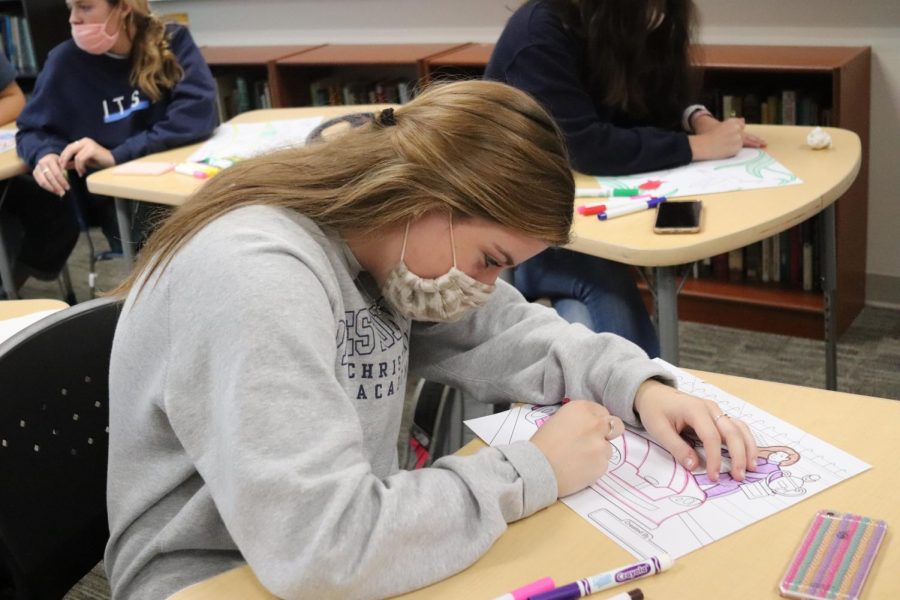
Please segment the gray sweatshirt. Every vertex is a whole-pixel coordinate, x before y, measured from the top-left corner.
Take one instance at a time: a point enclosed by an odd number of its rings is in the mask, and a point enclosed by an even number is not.
[[[483,401],[557,402],[564,396],[594,398],[628,423],[636,424],[631,402],[638,386],[648,378],[668,379],[665,372],[628,341],[564,322],[552,310],[528,302],[502,281],[486,307],[450,324],[412,324],[382,308],[377,287],[343,242],[292,211],[256,205],[234,211],[211,222],[178,252],[163,275],[150,281],[136,301],[131,292],[117,327],[110,368],[110,431],[108,501],[111,535],[104,559],[115,599],[162,599],[184,587],[246,562],[270,591],[283,598],[379,598],[422,587],[464,569],[486,551],[510,523],[554,503],[557,483],[548,461],[530,441],[482,450],[468,457],[447,456],[423,471],[398,471],[396,451],[407,373],[456,386]]]

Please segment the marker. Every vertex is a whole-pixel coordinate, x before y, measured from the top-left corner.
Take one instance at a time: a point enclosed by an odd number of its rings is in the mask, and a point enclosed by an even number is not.
[[[195,177],[201,179],[205,179],[214,175],[220,171],[218,168],[200,163],[186,162],[177,164],[174,170],[178,173]]]
[[[496,598],[493,600],[526,600],[535,595],[554,589],[555,585],[554,580],[548,576],[538,580]]]
[[[643,192],[637,188],[576,188],[575,196],[576,198],[587,197],[627,197],[639,195]]]
[[[652,199],[651,195],[645,194],[629,198],[616,198],[597,203],[588,203],[577,207],[576,209],[579,214],[585,216],[595,215],[604,212],[608,209],[634,205],[640,199]]]
[[[574,600],[633,580],[660,573],[669,569],[675,563],[668,554],[661,554],[636,563],[589,577],[531,597],[530,600]]]
[[[599,220],[605,220],[642,211],[647,209],[654,208],[659,204],[666,201],[667,197],[656,197],[649,200],[636,203],[632,206],[620,207],[612,208],[604,212],[597,215]]]
[[[643,600],[644,596],[640,588],[635,588],[635,589],[615,595],[605,599],[606,600]]]

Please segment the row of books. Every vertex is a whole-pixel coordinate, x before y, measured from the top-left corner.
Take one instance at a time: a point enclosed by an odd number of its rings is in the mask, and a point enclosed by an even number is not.
[[[347,82],[331,79],[313,81],[310,86],[311,105],[316,106],[393,103],[407,103],[414,94],[414,85],[412,81],[400,79],[372,82],[353,81]]]
[[[11,64],[20,74],[36,74],[38,67],[35,52],[27,18],[18,15],[0,14],[0,44]]]
[[[717,118],[742,117],[749,123],[797,125],[818,125],[829,126],[832,122],[832,110],[821,103],[813,94],[799,93],[795,90],[782,90],[778,92],[766,94],[756,93],[738,94],[712,90],[705,98],[707,107],[711,109]]]
[[[251,80],[244,76],[231,74],[223,74],[215,77],[217,92],[217,106],[220,122],[225,122],[241,113],[251,110],[268,108],[272,107],[271,91],[268,81],[261,79]]]
[[[708,258],[694,266],[694,277],[736,282],[759,283],[774,283],[785,287],[807,291],[821,291],[821,256],[817,224],[819,218],[813,218],[779,234],[742,248]]]

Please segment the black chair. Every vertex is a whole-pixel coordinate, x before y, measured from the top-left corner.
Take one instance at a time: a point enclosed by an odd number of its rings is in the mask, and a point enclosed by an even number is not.
[[[108,536],[105,490],[108,440],[108,370],[114,331],[121,304],[116,300],[103,298],[86,302],[46,317],[0,344],[0,597],[21,600],[58,600],[101,559]]]
[[[461,440],[454,445],[449,438],[454,402],[461,402],[461,396],[454,388],[438,383],[419,379],[414,392],[414,412],[410,426],[410,452],[406,467],[410,469],[426,467],[445,454],[453,452],[461,446]]]

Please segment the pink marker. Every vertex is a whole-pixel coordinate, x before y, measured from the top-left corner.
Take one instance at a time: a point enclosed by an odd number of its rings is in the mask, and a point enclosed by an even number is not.
[[[555,588],[555,584],[553,579],[549,577],[545,577],[496,598],[493,600],[528,600],[529,597],[551,590]]]

